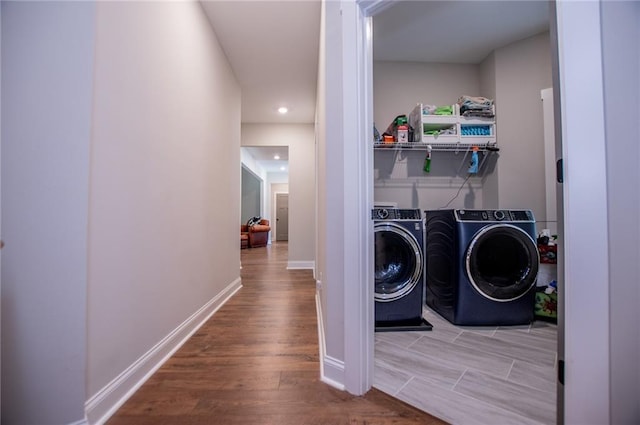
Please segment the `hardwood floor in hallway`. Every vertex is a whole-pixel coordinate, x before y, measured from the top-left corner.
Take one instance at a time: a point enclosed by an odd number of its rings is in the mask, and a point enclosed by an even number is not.
[[[271,424],[275,425],[406,424],[436,425],[444,422],[375,389],[360,398],[330,387],[319,380],[319,354],[315,300],[315,282],[310,270],[286,270],[288,251],[287,243],[280,242],[261,248],[241,250],[242,269],[241,274],[243,287],[192,336],[108,421],[107,425],[152,425]]]

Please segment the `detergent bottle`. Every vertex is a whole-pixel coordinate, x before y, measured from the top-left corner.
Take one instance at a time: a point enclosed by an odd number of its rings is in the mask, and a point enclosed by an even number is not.
[[[474,146],[472,149],[471,160],[469,170],[468,168],[468,173],[473,174],[478,173],[479,162],[478,151],[479,150],[477,146]]]

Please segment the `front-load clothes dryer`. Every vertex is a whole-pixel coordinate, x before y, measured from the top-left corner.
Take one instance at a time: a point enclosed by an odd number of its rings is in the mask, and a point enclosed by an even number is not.
[[[427,330],[432,328],[422,317],[423,294],[424,288],[424,223],[419,209],[376,208],[371,211],[374,222],[375,248],[375,280],[374,285],[375,307],[375,322],[377,331],[396,330]]]
[[[436,210],[425,211],[426,253],[426,305],[455,325],[517,325],[530,323],[534,320],[535,286],[539,265],[534,215],[528,210]]]

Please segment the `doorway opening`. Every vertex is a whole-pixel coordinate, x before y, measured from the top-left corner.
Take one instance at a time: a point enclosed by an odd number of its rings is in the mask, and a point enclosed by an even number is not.
[[[508,5],[491,2],[398,2],[373,16],[373,117],[380,134],[396,116],[409,113],[416,104],[453,105],[463,94],[495,99],[495,117],[498,146],[503,142],[506,148],[487,154],[486,166],[469,179],[464,151],[434,152],[430,159],[430,171],[425,171],[425,150],[414,149],[398,152],[383,149],[374,153],[374,200],[395,203],[401,208],[436,210],[453,198],[450,208],[479,209],[517,208],[534,210],[538,230],[555,226],[555,204],[548,209],[546,174],[556,172],[545,167],[543,115],[539,92],[553,85],[552,54],[549,31],[549,4],[545,2],[516,2]],[[537,321],[525,326],[458,327],[425,306],[424,317],[435,326],[432,332],[375,334],[374,386],[428,412],[444,412],[441,417],[452,422],[465,422],[464,415],[501,414],[503,420],[531,420],[550,424],[556,421],[555,409],[550,412],[548,400],[556,400],[557,327],[554,323]],[[513,22],[535,21],[535,15],[542,26],[487,47],[489,37],[450,43],[459,35],[443,36],[437,29],[438,23],[481,19],[497,6],[510,17],[508,24],[493,20],[494,32],[506,31]],[[500,404],[491,399],[502,391],[512,394],[521,393],[527,410],[514,408],[521,403]],[[557,270],[545,270],[542,285],[557,277]],[[538,194],[522,196],[524,185]],[[537,61],[524,65],[522,53]],[[479,381],[484,389],[482,394],[473,391]],[[528,105],[526,116],[517,107]],[[412,45],[413,49],[397,48],[403,44]],[[539,160],[532,162],[530,156],[535,155]]]
[[[276,194],[288,194],[289,188],[289,146],[242,146],[241,151],[241,164],[243,172],[242,191],[241,224],[246,224],[249,219],[257,217],[268,220],[271,228],[268,237],[268,244],[276,239],[277,225]],[[255,193],[257,187],[255,183],[248,185],[245,193],[245,175],[249,176],[246,181],[251,182],[251,177],[260,181],[259,198],[259,206],[255,204],[258,197]]]

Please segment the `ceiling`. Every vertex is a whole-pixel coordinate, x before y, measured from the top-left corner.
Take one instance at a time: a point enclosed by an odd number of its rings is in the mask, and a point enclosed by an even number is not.
[[[201,0],[203,8],[231,65],[242,91],[242,123],[314,123],[315,115],[320,28],[320,0],[256,1],[237,0],[233,1]],[[281,106],[288,106],[289,112],[285,115],[278,114],[277,109]]]
[[[282,173],[284,172],[288,173],[289,166],[288,165],[288,146],[268,146],[266,147],[262,146],[260,147],[243,147],[242,149],[254,158],[254,159],[267,173],[272,172]],[[276,154],[279,158],[277,161],[275,158]],[[281,167],[285,167],[285,170],[282,170]]]
[[[373,31],[374,60],[470,64],[477,64],[484,60],[493,50],[548,30],[549,26],[549,7],[547,1],[539,0],[527,1],[523,0],[499,1],[473,0],[419,1],[399,1],[374,18]]]
[[[200,0],[232,68],[242,91],[242,123],[314,123],[315,116],[321,4],[319,0],[228,0]],[[493,50],[549,29],[548,2],[544,0],[526,0],[496,1],[474,0],[412,1],[390,1],[390,6],[374,18],[374,60],[478,64]],[[278,114],[277,108],[286,105],[290,111],[285,115]]]

